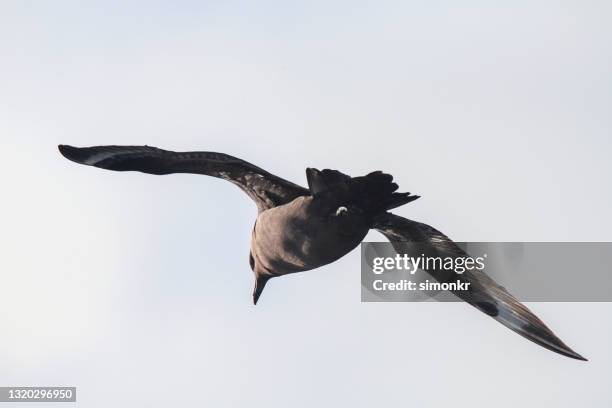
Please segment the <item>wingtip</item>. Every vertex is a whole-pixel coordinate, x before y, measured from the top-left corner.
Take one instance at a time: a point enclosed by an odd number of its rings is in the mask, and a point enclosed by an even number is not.
[[[568,348],[561,353],[567,357],[578,360],[583,361],[589,361],[588,359],[581,355],[575,352],[569,348]]]
[[[72,161],[76,161],[76,153],[79,149],[75,147],[69,145],[59,144],[58,147],[59,152],[66,158]]]
[[[539,323],[538,326],[524,326],[514,327],[512,324],[508,325],[502,320],[498,320],[503,324],[520,335],[533,342],[549,350],[569,358],[576,359],[574,360],[588,361],[588,359],[573,350],[568,346],[559,338],[546,326],[538,319]]]

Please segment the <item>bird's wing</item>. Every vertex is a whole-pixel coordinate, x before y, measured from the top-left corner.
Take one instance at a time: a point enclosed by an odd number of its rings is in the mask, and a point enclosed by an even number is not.
[[[562,342],[540,319],[495,281],[482,271],[475,269],[461,274],[453,274],[453,278],[461,281],[470,283],[468,291],[459,291],[453,292],[456,296],[480,310],[522,336],[548,349],[569,357],[582,360],[587,360]],[[427,256],[453,257],[451,258],[468,257],[469,255],[442,233],[428,225],[410,220],[390,213],[386,213],[376,218],[374,228],[387,237],[391,242],[395,250],[401,254],[406,253],[410,256],[420,256],[424,251]],[[429,269],[427,272],[438,281],[443,281],[447,278],[448,271]],[[415,248],[419,248],[419,254],[411,253]],[[411,250],[411,243],[415,243]]]
[[[309,195],[309,190],[281,178],[243,160],[222,153],[206,152],[174,152],[148,146],[100,146],[79,148],[66,145],[58,145],[59,149],[62,155],[71,160],[78,163],[116,171],[138,171],[151,174],[162,175],[174,173],[188,173],[201,174],[225,179],[235,184],[249,195],[256,203],[260,211],[287,203],[300,196]]]

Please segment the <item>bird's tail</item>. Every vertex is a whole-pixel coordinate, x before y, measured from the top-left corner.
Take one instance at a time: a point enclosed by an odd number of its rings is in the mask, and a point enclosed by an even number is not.
[[[313,168],[308,168],[306,172],[309,188],[313,195],[329,192],[345,198],[347,202],[353,204],[371,214],[378,214],[416,200],[419,196],[408,193],[397,193],[398,185],[393,182],[393,177],[380,171],[376,171],[360,177],[351,177],[336,170],[325,169],[321,171]]]

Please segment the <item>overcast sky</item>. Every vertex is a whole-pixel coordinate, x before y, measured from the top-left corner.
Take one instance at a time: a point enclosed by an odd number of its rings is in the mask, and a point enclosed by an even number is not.
[[[608,1],[518,1],[503,5],[482,1],[399,1],[219,2],[5,1],[0,2],[0,137],[2,141],[0,264],[0,385],[77,385],[80,407],[136,406],[295,407],[332,406],[500,406],[610,407],[609,381],[612,376],[612,306],[607,303],[537,303],[530,306],[569,345],[592,361],[586,363],[567,359],[532,344],[465,304],[360,304],[359,254],[357,250],[330,266],[271,281],[257,306],[251,305],[252,275],[248,263],[248,243],[256,209],[245,195],[228,182],[195,175],[154,176],[135,173],[114,173],[75,165],[60,157],[55,145],[148,144],[169,149],[218,151],[241,157],[302,185],[306,166],[335,168],[356,176],[379,168],[393,174],[403,190],[423,196],[396,213],[429,223],[459,241],[612,241],[611,203],[612,7]],[[383,240],[373,232],[368,240]]]

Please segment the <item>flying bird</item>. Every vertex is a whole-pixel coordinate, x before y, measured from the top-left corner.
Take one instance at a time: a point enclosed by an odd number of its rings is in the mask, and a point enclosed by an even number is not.
[[[175,152],[148,146],[100,146],[79,148],[60,144],[59,149],[64,157],[77,163],[115,171],[136,171],[157,175],[177,173],[189,173],[206,175],[224,179],[238,186],[255,202],[258,212],[252,232],[249,261],[254,277],[253,301],[256,305],[268,280],[284,275],[311,270],[333,262],[350,252],[364,239],[369,230],[374,229],[380,232],[390,241],[397,252],[418,256],[409,243],[418,243],[420,250],[425,246],[428,253],[446,257],[468,257],[466,253],[444,234],[428,225],[397,216],[388,211],[418,199],[417,195],[397,192],[398,186],[391,175],[377,171],[358,177],[352,177],[335,170],[306,168],[307,188],[297,185],[250,163],[223,153],[205,152]],[[469,290],[452,293],[522,336],[550,350],[574,359],[587,360],[562,342],[536,315],[482,271],[474,269],[458,275],[462,281],[470,283]],[[424,271],[439,281],[445,280],[444,272],[431,268]]]

